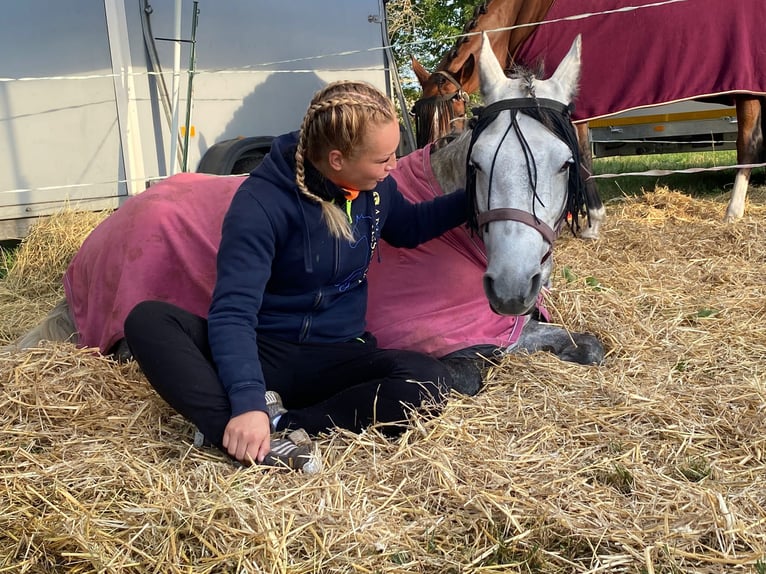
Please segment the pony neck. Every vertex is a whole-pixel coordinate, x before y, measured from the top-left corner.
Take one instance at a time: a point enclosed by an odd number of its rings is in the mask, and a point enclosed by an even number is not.
[[[430,156],[431,167],[435,178],[445,193],[450,193],[458,189],[465,188],[466,184],[466,157],[470,143],[472,130],[467,130],[447,145],[439,149],[432,148]]]

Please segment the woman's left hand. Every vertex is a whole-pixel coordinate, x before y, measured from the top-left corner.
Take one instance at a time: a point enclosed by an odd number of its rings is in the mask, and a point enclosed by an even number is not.
[[[262,411],[249,411],[230,419],[225,429],[222,444],[229,454],[237,460],[243,463],[250,463],[254,461],[263,462],[265,457],[270,451],[270,438],[271,430],[268,414]]]

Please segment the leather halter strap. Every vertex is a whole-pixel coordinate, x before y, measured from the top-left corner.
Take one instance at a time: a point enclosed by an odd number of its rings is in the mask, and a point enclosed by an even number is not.
[[[461,99],[464,101],[468,101],[468,96],[459,81],[449,72],[442,70],[437,70],[431,75],[443,78],[456,88],[456,92],[441,93],[441,87],[444,82],[437,82],[439,87],[439,91],[436,95],[419,99],[414,103],[414,108],[417,108],[419,102],[430,102],[434,101],[439,102],[446,102],[455,99]]]
[[[538,219],[529,212],[513,208],[496,208],[477,214],[477,222],[480,227],[492,221],[516,221],[528,225],[540,233],[549,245],[553,245],[558,233],[544,222]]]
[[[457,89],[458,93],[462,92],[462,85],[456,80],[452,74],[444,70],[438,70],[432,74],[434,75],[438,75],[444,78],[454,85]]]

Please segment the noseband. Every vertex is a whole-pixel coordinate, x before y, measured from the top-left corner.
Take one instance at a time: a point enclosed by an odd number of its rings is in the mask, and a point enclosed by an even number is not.
[[[579,227],[578,217],[584,210],[584,185],[579,169],[580,159],[576,134],[571,119],[572,107],[551,99],[528,97],[502,100],[474,111],[474,124],[467,156],[466,175],[466,188],[470,202],[468,223],[470,228],[476,231],[494,221],[516,221],[536,229],[548,244],[549,248],[542,260],[543,263],[551,254],[554,242],[568,213],[572,216],[571,227],[574,234]],[[542,203],[536,192],[537,182],[537,171],[532,152],[518,124],[518,112],[524,113],[547,127],[560,139],[566,143],[572,152],[574,159],[573,165],[569,170],[569,179],[566,206],[553,228],[538,218],[535,212],[535,201]],[[533,192],[532,212],[511,208],[490,208],[491,187],[496,162],[500,147],[512,128],[519,141],[526,160],[528,176]],[[481,212],[477,203],[476,186],[476,170],[471,161],[473,147],[481,134],[498,116],[503,111],[511,111],[511,122],[495,152],[490,171],[487,210]]]

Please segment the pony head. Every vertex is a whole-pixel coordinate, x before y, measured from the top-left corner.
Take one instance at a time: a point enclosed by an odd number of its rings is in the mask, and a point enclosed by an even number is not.
[[[479,58],[480,88],[485,104],[473,121],[470,147],[467,155],[466,184],[475,206],[469,221],[484,241],[489,262],[483,280],[485,293],[492,309],[501,314],[522,315],[533,308],[541,289],[548,283],[552,267],[551,254],[554,240],[569,214],[575,227],[584,200],[577,141],[570,115],[580,73],[581,41],[578,36],[552,76],[543,80],[524,70],[507,78],[485,36]]]

